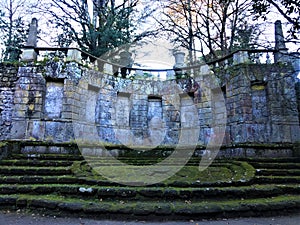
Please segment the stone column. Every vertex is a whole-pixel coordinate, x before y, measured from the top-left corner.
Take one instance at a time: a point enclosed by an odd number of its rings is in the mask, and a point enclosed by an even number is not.
[[[23,50],[21,58],[22,61],[35,61],[37,58],[37,54],[34,48],[36,47],[37,43],[37,34],[38,22],[36,18],[33,18],[30,25],[29,31],[28,38]]]
[[[282,25],[280,20],[277,20],[275,23],[275,50],[279,51],[274,54],[274,59],[275,63],[280,62],[286,62],[288,59],[288,55],[287,57],[288,50],[286,47],[283,33],[282,29]]]
[[[36,18],[33,18],[30,25],[28,37],[27,41],[25,45],[27,47],[36,47],[37,43],[37,34],[38,22]]]

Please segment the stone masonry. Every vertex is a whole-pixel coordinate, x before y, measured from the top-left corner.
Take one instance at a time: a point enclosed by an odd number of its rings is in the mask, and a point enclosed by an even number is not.
[[[196,154],[201,154],[213,135],[217,135],[216,128],[211,128],[220,121],[227,121],[225,135],[219,156],[229,157],[252,156],[293,156],[293,143],[300,141],[299,118],[299,85],[292,66],[277,64],[240,64],[215,72],[217,80],[211,80],[211,72],[199,72],[192,78],[186,78],[162,81],[156,80],[127,79],[110,75],[84,67],[75,62],[59,62],[51,60],[44,65],[40,66],[29,65],[17,68],[13,66],[1,65],[0,107],[1,121],[0,131],[2,140],[23,140],[23,151],[55,152],[60,153],[69,151],[75,142],[79,140],[87,143],[97,141],[116,146],[163,146],[172,148],[178,144],[183,130],[192,141],[193,134],[198,133]],[[226,110],[225,115],[221,110],[223,101],[216,101],[213,94],[217,88],[221,90],[225,100]]]
[[[1,64],[0,67],[0,140],[10,139],[10,132],[12,124],[13,118],[12,120],[13,115],[14,107],[15,83],[16,84],[18,68],[12,65],[7,65]]]
[[[300,112],[300,81],[299,80],[296,84],[296,92],[297,100],[298,112]],[[298,114],[299,118],[299,122],[300,120],[300,113]]]

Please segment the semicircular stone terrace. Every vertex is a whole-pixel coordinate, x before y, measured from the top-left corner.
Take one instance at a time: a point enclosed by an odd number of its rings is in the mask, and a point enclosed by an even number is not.
[[[118,145],[138,145],[146,147],[168,146],[173,147],[177,145],[183,130],[191,132],[191,142],[195,142],[193,129],[197,129],[197,154],[202,154],[210,140],[218,135],[217,128],[226,123],[225,133],[222,137],[222,148],[218,155],[228,157],[239,156],[293,156],[297,151],[294,144],[299,140],[299,98],[298,85],[293,68],[289,65],[283,66],[276,64],[256,64],[242,63],[212,72],[208,70],[195,71],[193,77],[186,77],[170,80],[154,80],[128,79],[105,74],[85,67],[75,62],[53,62],[40,66],[26,66],[16,69],[12,66],[6,65],[1,66],[1,131],[1,140],[22,140],[29,143],[22,145],[23,150],[29,152],[35,149],[41,152],[46,151],[59,152],[68,151],[68,147],[63,144],[75,144],[78,139],[83,142],[89,142],[95,140],[103,142],[113,146]],[[42,145],[32,145],[32,142],[38,142]],[[185,138],[186,143],[189,139]]]

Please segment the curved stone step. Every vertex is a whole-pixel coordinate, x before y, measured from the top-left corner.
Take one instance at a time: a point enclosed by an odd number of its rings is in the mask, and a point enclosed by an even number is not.
[[[82,155],[76,154],[13,154],[8,158],[13,159],[30,159],[47,160],[58,160],[73,161],[82,160],[84,159]]]
[[[250,163],[254,168],[259,169],[290,169],[300,169],[300,163],[268,163],[254,162],[250,162]]]
[[[68,175],[61,175],[47,176],[43,176],[35,175],[31,176],[25,175],[27,176],[1,176],[0,179],[0,183],[3,184],[54,184],[52,183],[59,184],[72,184],[77,183],[79,184],[84,182],[80,179],[76,177]]]
[[[258,185],[239,187],[224,187],[196,188],[181,188],[181,189],[169,187],[120,187],[106,186],[108,187],[91,186],[76,184],[43,184],[20,185],[22,184],[6,185],[2,184],[0,187],[0,195],[9,194],[38,194],[42,195],[55,194],[62,196],[74,197],[88,199],[106,199],[116,200],[121,199],[129,201],[151,201],[155,199],[160,200],[178,200],[182,199],[191,200],[206,200],[208,201],[216,199],[221,200],[228,199],[244,199],[274,197],[286,194],[300,194],[300,185],[296,184],[282,185]]]
[[[18,167],[22,166],[35,167],[67,167],[72,165],[73,161],[52,160],[45,160],[27,159],[28,160],[22,159],[18,159],[20,160],[1,160],[0,162],[0,166],[9,166]]]
[[[300,207],[300,195],[286,195],[269,198],[243,199],[232,200],[194,201],[181,200],[163,201],[128,202],[123,200],[119,201],[108,201],[96,199],[92,200],[86,200],[75,198],[68,198],[55,195],[47,195],[42,196],[36,195],[0,195],[0,206],[3,208],[18,208],[50,210],[53,213],[63,214],[62,213],[82,215],[90,215],[99,217],[112,216],[123,216],[127,218],[146,217],[153,219],[155,217],[162,219],[173,218],[184,218],[189,219],[203,217],[211,218],[215,216],[219,216],[228,217],[232,216],[236,217],[243,216],[263,215],[265,216],[269,213],[277,213],[289,211],[299,211]]]
[[[8,166],[3,166],[1,167],[0,168],[0,174],[5,175],[46,175],[50,176],[50,175],[54,176],[59,175],[67,175],[72,174],[72,171],[67,167],[28,167]]]
[[[256,169],[256,175],[261,176],[300,176],[300,169]]]
[[[300,157],[284,157],[286,158],[281,157],[279,158],[246,158],[236,159],[242,161],[246,161],[250,163],[254,162],[259,163],[300,163]]]
[[[121,162],[125,163],[129,165],[151,165],[155,164],[160,163],[164,165],[163,160],[165,159],[158,157],[146,157],[148,158],[143,157],[139,158],[121,157],[113,158],[115,157],[105,157],[85,156],[84,159],[90,163],[95,164],[100,164],[101,161],[101,165],[106,165],[110,166],[111,165],[115,165],[117,159],[117,162]],[[201,158],[192,157],[185,165],[190,166],[199,166],[199,164],[201,160]],[[218,159],[213,162],[210,166],[215,167],[229,162],[229,160],[222,160]],[[175,158],[174,163],[171,165],[178,165],[178,161],[177,163]],[[167,163],[170,164],[170,162]]]
[[[48,154],[31,157],[19,155],[17,160],[0,160],[0,207],[45,208],[51,210],[59,210],[67,213],[98,214],[103,215],[104,213],[140,216],[147,215],[166,215],[170,217],[193,216],[199,215],[230,214],[257,213],[288,209],[300,209],[300,177],[298,168],[288,170],[281,168],[264,168],[256,170],[256,175],[253,167],[245,162],[219,160],[212,164],[213,170],[220,171],[220,166],[225,167],[231,174],[234,179],[226,181],[202,182],[195,180],[187,182],[183,172],[178,174],[185,179],[179,180],[174,179],[170,182],[165,182],[143,187],[129,187],[106,180],[101,177],[85,176],[89,174],[73,174],[75,168],[80,169],[83,165],[80,157],[71,155],[68,157]],[[291,163],[281,161],[280,165],[290,167]],[[187,165],[184,171],[195,166],[191,163]],[[249,172],[252,176],[245,176]],[[274,176],[274,172],[281,175]],[[270,165],[274,163],[265,163]]]
[[[261,176],[300,176],[300,170],[298,169],[256,169],[256,175]]]
[[[252,181],[253,183],[262,184],[283,184],[296,183],[300,184],[300,176],[256,176]]]

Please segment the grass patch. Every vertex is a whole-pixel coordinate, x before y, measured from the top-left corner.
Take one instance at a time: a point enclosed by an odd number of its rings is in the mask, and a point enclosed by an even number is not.
[[[80,162],[74,162],[71,168],[74,174],[79,177],[85,177],[86,179],[107,180],[114,180],[114,174],[118,174],[116,176],[125,178],[129,180],[131,179],[141,183],[150,177],[154,177],[158,180],[166,176],[169,178],[160,180],[160,184],[164,186],[188,186],[193,184],[214,183],[219,183],[240,181],[245,182],[251,180],[255,174],[254,168],[246,162],[230,161],[225,163],[221,162],[216,165],[208,167],[205,171],[199,171],[198,166],[186,165],[174,174],[176,167],[171,165],[161,166],[137,165],[115,165],[104,162],[98,161],[94,164],[89,165],[86,161],[82,161]],[[111,177],[106,177],[100,174],[111,174]]]

